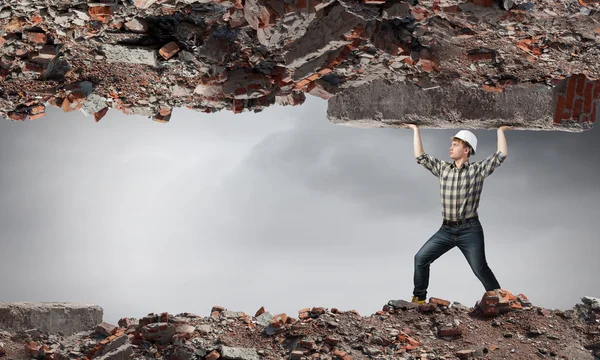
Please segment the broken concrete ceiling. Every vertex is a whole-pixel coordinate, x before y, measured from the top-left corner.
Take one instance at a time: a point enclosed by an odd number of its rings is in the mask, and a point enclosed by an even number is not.
[[[331,122],[364,127],[396,126],[411,121],[426,127],[449,128],[492,128],[502,123],[535,130],[580,131],[590,129],[600,113],[600,0],[541,1],[447,0],[215,0],[154,0],[75,2],[60,0],[8,0],[0,11],[0,116],[16,121],[44,117],[46,105],[57,106],[68,112],[79,110],[99,121],[110,108],[168,123],[173,108],[184,107],[208,113],[224,110],[235,112],[258,111],[274,104],[301,105],[307,93],[330,101],[327,116]]]

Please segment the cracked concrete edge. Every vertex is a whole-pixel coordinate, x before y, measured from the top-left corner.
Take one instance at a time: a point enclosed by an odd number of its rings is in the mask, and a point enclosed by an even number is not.
[[[93,328],[98,324],[102,322],[103,316],[103,310],[100,306],[93,304],[70,302],[0,302],[0,329],[13,333],[17,333],[24,330],[34,329],[51,334],[56,334],[71,335],[81,331],[88,331]]]

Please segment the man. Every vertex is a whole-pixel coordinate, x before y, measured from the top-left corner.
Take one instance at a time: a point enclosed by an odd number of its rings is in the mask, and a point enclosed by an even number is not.
[[[478,217],[478,207],[484,179],[493,173],[496,167],[500,166],[507,156],[507,147],[504,130],[513,130],[512,126],[502,126],[497,129],[497,151],[482,161],[470,162],[468,158],[476,153],[477,139],[471,131],[461,130],[451,139],[450,156],[453,162],[440,160],[424,152],[419,129],[415,124],[406,124],[402,127],[414,129],[414,155],[418,164],[422,165],[434,175],[439,178],[443,220],[440,228],[421,248],[414,257],[414,287],[412,301],[420,304],[425,303],[429,282],[430,264],[455,246],[459,248],[465,257],[474,273],[481,282],[486,291],[500,289],[500,285],[486,261],[483,229]]]

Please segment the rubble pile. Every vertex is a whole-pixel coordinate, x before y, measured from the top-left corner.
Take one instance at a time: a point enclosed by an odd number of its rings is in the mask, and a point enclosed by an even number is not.
[[[473,308],[438,298],[430,298],[428,303],[419,305],[402,300],[391,300],[371,316],[362,316],[353,310],[346,311],[316,307],[300,309],[296,317],[285,314],[271,314],[261,307],[254,316],[214,306],[206,317],[187,313],[172,315],[168,313],[150,314],[140,319],[124,318],[113,324],[102,322],[91,329],[66,336],[30,329],[11,334],[0,332],[0,357],[17,360],[33,358],[43,360],[91,359],[114,360],[158,358],[176,360],[204,359],[208,360],[225,359],[248,360],[271,359],[526,359],[542,358],[592,360],[600,357],[600,298],[586,297],[570,311],[550,310],[532,305],[524,294],[516,296],[505,290],[485,293]]]
[[[492,116],[496,121],[515,122],[525,128],[577,131],[591,128],[597,117],[600,98],[600,6],[598,0],[207,0],[101,0],[77,1],[55,0],[8,0],[0,3],[0,116],[13,120],[39,119],[44,116],[46,106],[57,106],[66,112],[80,111],[98,121],[112,108],[127,114],[146,116],[160,122],[169,122],[173,108],[183,107],[207,113],[225,110],[237,113],[248,111],[258,112],[271,105],[301,105],[308,94],[332,101],[344,94],[361,97],[366,103],[368,114],[341,113],[340,106],[327,114],[331,121],[353,124],[368,117],[376,121],[362,126],[395,126],[409,120],[431,127],[449,126],[456,116],[451,109],[421,117],[377,113],[377,108],[395,100],[366,90],[369,84],[392,84],[411,88],[411,97],[416,100],[438,94],[430,101],[465,106],[455,101],[457,91],[465,92],[485,109],[488,103],[511,97],[512,89],[554,89],[538,105],[548,111],[539,113],[533,126],[526,122],[527,113],[504,113]],[[482,128],[496,125],[475,119],[469,126]],[[516,108],[529,107],[529,101],[511,100]],[[411,107],[409,99],[402,102],[402,109]]]

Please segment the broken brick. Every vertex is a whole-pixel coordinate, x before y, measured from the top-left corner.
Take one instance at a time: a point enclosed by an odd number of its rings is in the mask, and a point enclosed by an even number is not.
[[[37,105],[31,108],[31,114],[38,114],[44,112],[45,112],[45,106],[40,104],[41,105]]]
[[[97,122],[103,118],[109,110],[107,106],[99,111],[94,113],[93,115],[94,117],[94,121]],[[127,326],[120,325],[122,324],[120,322],[119,325],[120,326],[126,327],[130,324],[127,322],[123,323]],[[128,320],[126,319],[125,319],[126,321]]]
[[[468,54],[468,58],[471,62],[490,61],[494,60],[494,53],[492,52],[473,52]]]
[[[450,301],[437,298],[433,297],[432,296],[429,300],[430,303],[433,303],[438,305],[439,306],[443,306],[447,307],[450,305]]]
[[[83,104],[85,100],[85,94],[79,91],[74,91],[69,94],[64,100],[62,104],[62,108],[64,112],[69,112],[76,111],[82,108]]]
[[[208,360],[215,360],[220,358],[220,354],[215,350],[213,350],[203,359]]]
[[[7,115],[9,119],[18,121],[22,121],[26,119],[27,118],[27,114],[23,113],[11,112],[10,111]]]
[[[159,54],[166,60],[167,60],[174,56],[180,49],[176,42],[172,41],[163,46],[159,51]]]
[[[24,32],[24,36],[27,41],[39,44],[43,44],[47,42],[47,37],[45,33],[35,32]]]
[[[492,0],[471,0],[474,5],[485,7],[492,7],[494,3],[494,1]]]
[[[270,325],[274,328],[279,328],[283,326],[287,321],[287,315],[284,313],[274,316],[273,318]]]

